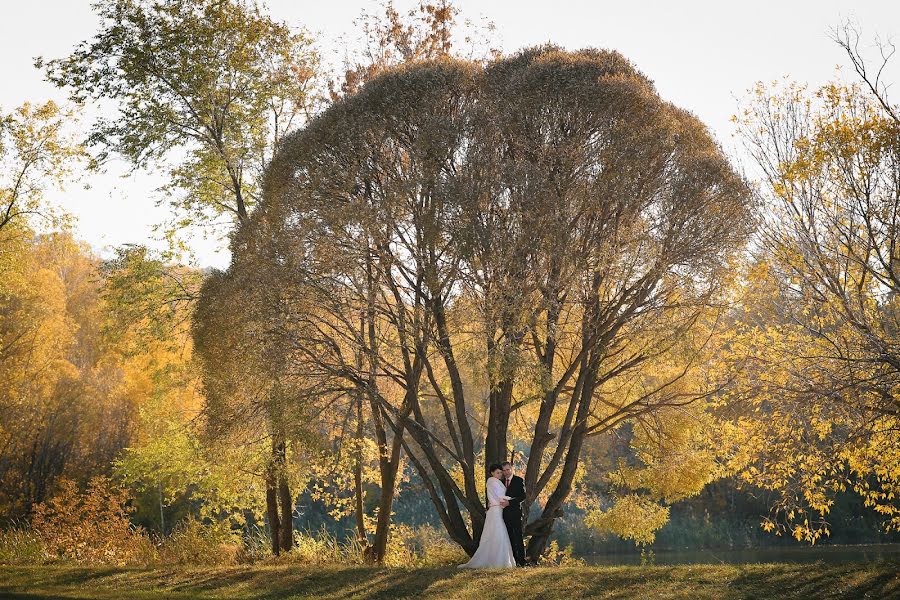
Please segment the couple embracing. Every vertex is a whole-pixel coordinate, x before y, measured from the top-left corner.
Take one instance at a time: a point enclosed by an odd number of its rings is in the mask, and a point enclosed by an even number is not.
[[[521,503],[525,498],[524,479],[513,474],[513,468],[510,462],[492,464],[489,469],[490,476],[486,483],[488,506],[483,530],[477,550],[470,560],[458,568],[509,568],[517,566],[525,566],[525,556],[522,529],[522,520]]]

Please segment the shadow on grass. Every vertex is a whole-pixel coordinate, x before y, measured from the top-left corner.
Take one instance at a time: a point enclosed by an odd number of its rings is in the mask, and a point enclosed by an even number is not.
[[[144,597],[155,592],[164,598],[170,595],[208,597],[226,595],[230,597],[275,600],[300,597],[321,598],[392,598],[418,596],[435,582],[455,574],[456,568],[413,569],[409,570],[368,567],[267,565],[222,568],[174,567],[150,569],[94,569],[74,567],[25,568],[15,569],[8,581],[0,582],[0,599],[14,593],[23,598],[58,597],[24,593],[22,589],[57,590],[66,594],[82,591],[90,597],[108,597],[110,592],[119,589]]]
[[[391,569],[361,566],[266,564],[235,567],[172,567],[149,569],[90,569],[71,567],[0,569],[0,598],[56,599],[50,592],[58,592],[68,598],[124,598],[130,595],[146,599],[173,598],[221,598],[275,600],[310,598],[330,600],[409,598],[507,599],[525,600],[531,598],[570,600],[578,598],[618,599],[655,597],[700,599],[761,598],[796,599],[805,598],[900,598],[900,564],[893,562],[839,565],[831,564],[696,565],[664,567],[598,567],[544,568],[510,571],[460,571],[454,567]]]
[[[879,561],[864,565],[854,564],[827,564],[821,563],[781,565],[756,565],[739,567],[740,573],[732,582],[731,587],[748,597],[766,598],[776,594],[780,600],[815,598],[885,598],[900,598],[900,564],[892,561]]]
[[[6,592],[0,591],[0,599],[7,600],[60,600],[64,598],[64,600],[92,600],[88,597],[82,598],[66,595],[68,596],[49,595],[42,593],[28,593]]]

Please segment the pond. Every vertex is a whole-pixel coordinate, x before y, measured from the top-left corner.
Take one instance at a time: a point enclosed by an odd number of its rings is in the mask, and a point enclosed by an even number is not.
[[[682,550],[659,550],[654,552],[653,565],[707,564],[788,563],[809,563],[821,561],[828,563],[869,562],[879,560],[887,560],[900,561],[900,543],[887,544],[849,545],[823,545],[808,547],[771,547],[740,549]],[[641,557],[639,553],[622,553],[581,556],[588,565],[641,565]]]

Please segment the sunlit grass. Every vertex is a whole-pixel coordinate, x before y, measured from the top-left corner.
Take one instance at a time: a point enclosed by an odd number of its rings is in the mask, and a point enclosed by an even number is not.
[[[51,567],[0,567],[0,597],[111,599],[131,598],[150,599],[212,598],[235,599],[265,598],[272,600],[294,598],[349,599],[354,598],[401,598],[408,597],[478,599],[663,598],[721,599],[740,598],[900,598],[900,562],[877,562],[865,564],[837,564],[698,565],[667,567],[592,567],[536,568],[523,570],[461,572],[453,567],[411,569],[352,566],[266,564],[220,568],[159,568],[151,569]]]

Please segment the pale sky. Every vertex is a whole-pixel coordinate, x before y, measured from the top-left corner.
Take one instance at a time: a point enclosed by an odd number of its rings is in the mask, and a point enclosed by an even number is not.
[[[654,81],[661,96],[695,113],[708,125],[726,150],[739,155],[729,118],[738,109],[738,100],[756,81],[772,81],[786,76],[815,87],[833,78],[839,65],[849,80],[851,67],[840,49],[828,38],[828,31],[850,17],[863,32],[864,52],[877,59],[872,43],[875,35],[900,40],[900,2],[864,0],[770,1],[617,1],[457,0],[464,17],[494,21],[505,53],[549,41],[570,49],[592,46],[619,50]],[[65,100],[65,95],[44,81],[42,74],[33,67],[33,57],[57,58],[68,54],[79,41],[92,37],[98,24],[88,0],[0,0],[0,110],[7,112],[25,101]],[[105,257],[112,247],[126,243],[143,243],[154,246],[152,226],[167,218],[167,208],[154,206],[154,190],[161,182],[158,176],[142,173],[122,178],[128,167],[121,163],[111,165],[108,173],[89,177],[90,190],[77,185],[48,197],[78,218],[77,233]],[[322,51],[335,58],[341,54],[337,38],[353,35],[353,21],[363,9],[377,10],[378,2],[353,0],[267,0],[271,16],[320,34]],[[196,236],[191,242],[201,266],[227,267],[229,255],[222,245]],[[900,75],[900,57],[896,58],[886,72],[886,81],[895,83]],[[411,0],[395,0],[398,9],[411,7]]]

